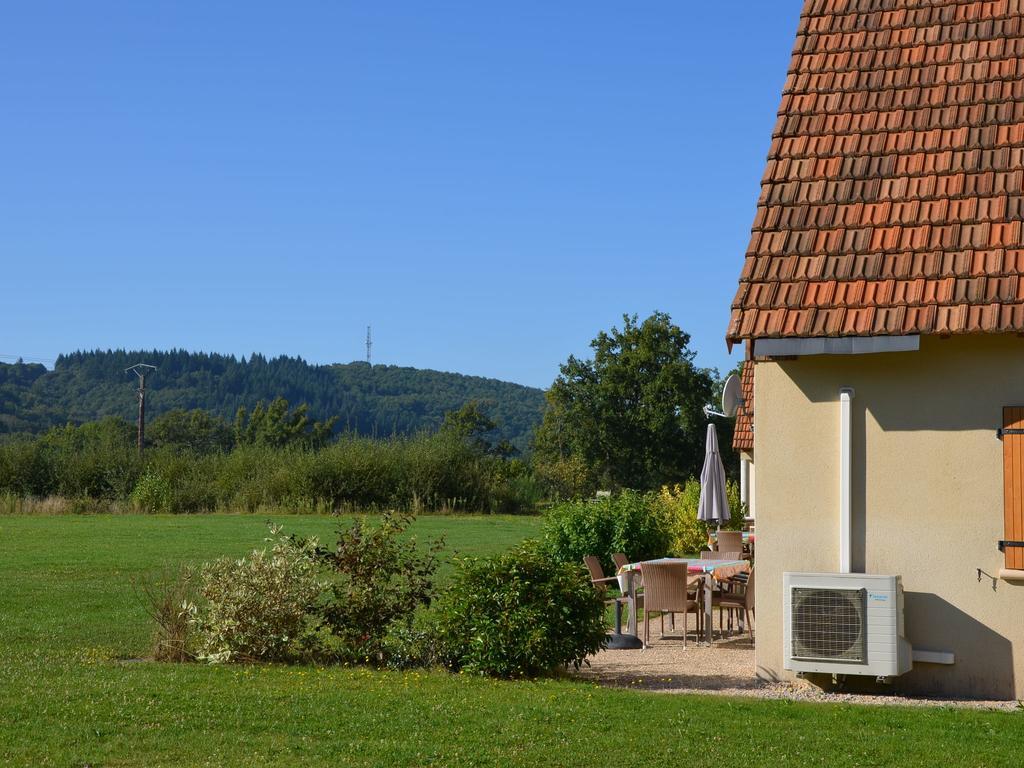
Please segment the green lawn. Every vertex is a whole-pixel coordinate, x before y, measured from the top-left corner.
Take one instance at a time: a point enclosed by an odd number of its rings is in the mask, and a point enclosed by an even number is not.
[[[119,766],[238,765],[491,765],[600,766],[625,763],[731,766],[817,765],[840,766],[1019,766],[1024,752],[1024,717],[1014,714],[921,709],[851,707],[660,695],[601,689],[573,682],[506,683],[434,673],[392,673],[334,668],[169,665],[129,660],[145,652],[148,632],[143,611],[133,596],[129,577],[162,564],[240,553],[263,542],[263,518],[240,516],[164,517],[103,516],[99,517],[0,517],[0,765]],[[416,533],[428,536],[446,530],[451,547],[466,552],[497,551],[538,530],[536,518],[427,518],[417,521]],[[296,532],[329,535],[335,522],[328,518],[291,516],[277,519]]]

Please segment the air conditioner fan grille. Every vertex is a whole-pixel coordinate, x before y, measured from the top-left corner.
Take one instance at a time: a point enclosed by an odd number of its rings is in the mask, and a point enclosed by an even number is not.
[[[866,589],[832,589],[793,587],[791,597],[791,629],[792,657],[798,659],[866,663]]]

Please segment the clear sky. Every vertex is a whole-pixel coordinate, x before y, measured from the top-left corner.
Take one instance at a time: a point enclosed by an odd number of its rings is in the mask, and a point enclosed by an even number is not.
[[[729,368],[724,336],[801,5],[799,0],[616,2],[525,0],[510,2],[338,2],[33,2],[7,6],[0,32],[0,254],[4,306],[0,354],[50,360],[66,350],[118,347],[298,355],[317,363],[363,359],[366,325],[373,325],[375,362],[449,370],[547,387],[569,353],[587,354],[589,340],[628,313],[668,312],[692,337],[700,365]]]

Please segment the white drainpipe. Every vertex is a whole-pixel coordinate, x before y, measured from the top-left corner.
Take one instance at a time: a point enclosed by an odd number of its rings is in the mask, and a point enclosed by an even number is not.
[[[740,465],[740,502],[749,505],[749,461],[745,458],[741,456]]]
[[[840,510],[839,555],[841,573],[850,573],[852,566],[852,536],[851,513],[852,489],[852,400],[854,396],[854,389],[847,387],[840,389]]]

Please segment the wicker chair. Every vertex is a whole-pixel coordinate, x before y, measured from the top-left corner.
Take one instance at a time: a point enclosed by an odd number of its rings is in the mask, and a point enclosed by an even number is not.
[[[619,573],[625,566],[629,565],[630,561],[628,557],[623,553],[613,553],[611,557],[616,569],[616,573]],[[643,587],[643,581],[642,572],[636,571],[633,575],[635,586],[635,591],[639,593]]]
[[[620,605],[629,608],[629,596],[620,594],[608,597],[608,588],[610,584],[619,585],[617,576],[606,577],[598,557],[592,555],[584,556],[584,562],[589,572],[592,583],[601,594],[606,605],[616,605],[616,622],[621,618]],[[642,606],[642,595],[636,595],[637,606]]]
[[[662,632],[664,632],[664,617],[666,613],[671,615],[683,613],[683,647],[686,648],[688,613],[695,613],[697,617],[697,630],[700,631],[702,613],[698,599],[691,595],[693,584],[699,578],[691,578],[686,562],[675,563],[646,563],[643,569],[645,589],[644,598],[644,647],[649,645],[649,625],[651,616],[656,613],[660,615]]]
[[[721,560],[725,561],[742,559],[742,552],[730,551],[715,551],[713,552],[702,553],[703,558],[711,560]],[[713,597],[722,595],[731,591],[732,584],[728,581],[719,584],[713,591]],[[723,610],[719,609],[719,623],[720,627],[724,627],[723,618]],[[732,623],[732,610],[728,611],[730,630]]]
[[[583,559],[591,578],[592,584],[600,590],[606,591],[610,584],[618,585],[618,580],[616,576],[606,577],[599,558],[593,555],[586,555]]]
[[[742,553],[743,549],[742,531],[719,531],[717,535],[717,550],[721,552],[738,552]]]
[[[707,559],[716,560],[742,560],[742,552],[736,551],[715,551],[706,555]]]
[[[740,593],[732,592],[724,592],[720,595],[713,596],[712,605],[720,608],[720,615],[722,609],[733,611],[743,611],[751,641],[753,642],[753,626],[751,619],[755,617],[754,590],[754,570],[752,567],[748,575],[744,591]]]

